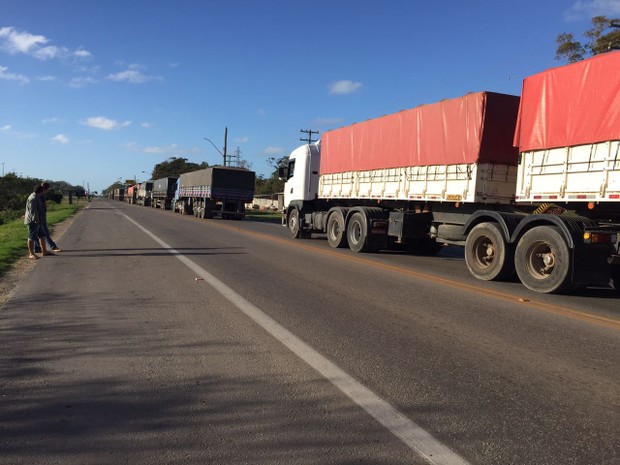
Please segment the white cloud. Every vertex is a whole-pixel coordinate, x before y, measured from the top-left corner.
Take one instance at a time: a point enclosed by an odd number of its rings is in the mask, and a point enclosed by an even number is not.
[[[51,60],[51,59],[64,57],[68,56],[69,52],[67,48],[63,47],[51,46],[45,46],[32,51],[31,55],[43,61]]]
[[[27,84],[31,81],[30,80],[27,76],[21,74],[9,73],[7,67],[0,66],[0,79],[10,80],[14,80],[19,82],[22,84]]]
[[[280,147],[271,146],[264,148],[263,153],[265,155],[277,155],[282,154],[285,152],[284,148]]]
[[[107,79],[118,82],[128,82],[134,84],[141,84],[151,80],[158,79],[157,77],[149,76],[142,73],[140,65],[132,64],[124,71],[108,75]]]
[[[11,27],[0,28],[0,38],[3,42],[0,42],[0,48],[1,48],[10,54],[14,54],[23,53],[28,54],[31,50],[36,49],[42,45],[46,44],[49,40],[43,36],[39,35],[35,35],[25,32],[20,32]]]
[[[54,142],[64,144],[68,144],[70,141],[68,137],[63,134],[59,134],[50,139]]]
[[[144,153],[155,154],[168,154],[172,152],[177,152],[178,148],[177,144],[171,144],[167,146],[152,146],[146,147],[142,150]]]
[[[249,140],[250,139],[246,136],[241,136],[243,137],[238,137],[234,139],[234,143],[243,144],[243,143],[247,143]]]
[[[266,110],[262,109],[258,109],[260,110],[257,110],[257,114],[262,117],[265,117],[267,114]]]
[[[70,81],[69,86],[73,88],[81,88],[87,85],[94,84],[95,84],[99,81],[95,79],[87,76],[88,77],[80,77],[74,78]]]
[[[335,95],[333,94],[339,95],[350,94],[357,91],[362,88],[362,83],[348,80],[341,80],[330,84],[329,89],[329,93]]]
[[[127,121],[120,123],[118,121],[101,116],[95,117],[90,117],[86,119],[83,123],[87,126],[107,131],[114,130],[131,125],[132,121]]]
[[[125,144],[125,148],[129,151],[136,153],[143,153],[157,155],[161,155],[169,157],[174,156],[180,156],[180,154],[201,153],[200,149],[196,147],[182,147],[175,143],[163,146],[147,146],[145,147],[141,146],[135,142],[130,142]]]
[[[21,139],[31,139],[36,138],[39,136],[37,134],[33,133],[26,133],[13,130],[13,129],[12,125],[8,124],[4,125],[5,126],[0,127],[0,132]]]
[[[143,122],[142,124],[141,122],[141,127],[142,127],[146,129],[156,126],[155,125],[154,123],[147,122]]]
[[[587,20],[594,16],[602,15],[614,17],[620,15],[620,0],[577,0],[569,9],[564,12],[564,19],[570,21]]]
[[[56,79],[56,77],[55,76],[47,75],[45,76],[40,76],[35,79],[39,81],[46,82],[55,81]]]
[[[80,49],[77,50],[73,52],[73,54],[75,57],[83,59],[87,59],[92,58],[92,54],[86,50]]]
[[[13,27],[2,27],[0,30],[0,49],[12,55],[19,54],[25,54],[36,58],[43,61],[59,58],[64,58],[69,57],[71,53],[68,48],[63,46],[49,45],[50,40],[42,35],[37,35],[24,31],[20,31]],[[82,58],[90,57],[90,53],[81,49],[73,53],[75,57]]]
[[[44,124],[55,124],[64,123],[65,121],[64,119],[57,117],[49,117],[51,118],[46,118],[41,121]]]

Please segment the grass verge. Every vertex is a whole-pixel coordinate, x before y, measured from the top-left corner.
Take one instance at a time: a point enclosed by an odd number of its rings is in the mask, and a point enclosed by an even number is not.
[[[6,273],[17,259],[28,254],[27,243],[27,229],[22,218],[0,225],[0,276]],[[47,221],[53,236],[53,225],[59,223],[75,213],[82,205],[72,204],[48,204]]]
[[[246,214],[246,218],[257,221],[280,222],[282,217],[282,212],[272,211],[248,210],[244,213]]]

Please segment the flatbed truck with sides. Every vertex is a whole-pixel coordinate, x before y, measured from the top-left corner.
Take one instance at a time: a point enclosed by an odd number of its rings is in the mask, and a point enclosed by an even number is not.
[[[468,271],[481,280],[499,280],[517,276],[528,289],[544,293],[559,293],[589,286],[620,286],[620,111],[620,52],[612,52],[572,65],[556,68],[525,79],[522,98],[483,92],[424,106],[326,132],[319,143],[300,147],[293,152],[279,174],[286,180],[283,223],[297,239],[324,232],[331,247],[348,247],[357,253],[397,247],[421,254],[433,254],[445,245],[463,246]]]
[[[139,186],[136,200],[136,204],[143,206],[150,206],[151,202],[151,196],[153,188],[153,181],[150,180],[142,182]]]
[[[243,168],[217,166],[181,174],[179,180],[179,192],[175,204],[175,211],[184,214],[192,214],[197,217],[206,218],[241,219],[245,217],[245,204],[253,201],[255,184],[255,173]]]
[[[151,194],[151,201],[150,206],[154,208],[160,208],[165,210],[169,210],[173,208],[173,200],[177,188],[178,176],[170,176],[153,180],[153,188]]]

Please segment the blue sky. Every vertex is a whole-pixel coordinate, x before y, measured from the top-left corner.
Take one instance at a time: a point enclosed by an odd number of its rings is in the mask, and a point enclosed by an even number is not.
[[[238,149],[255,172],[267,176],[273,171],[266,159],[284,156],[301,144],[299,129],[327,130],[423,104],[479,91],[493,91],[519,95],[523,77],[555,66],[555,37],[562,32],[573,32],[577,37],[590,26],[589,19],[598,13],[620,18],[620,0],[477,1],[361,0],[255,0],[105,0],[0,0],[0,162],[4,171],[37,178],[67,181],[99,192],[120,179],[146,180],[155,165],[171,157],[183,157],[193,162],[221,163],[221,157],[205,137],[222,149],[224,129],[227,125],[229,153]]]

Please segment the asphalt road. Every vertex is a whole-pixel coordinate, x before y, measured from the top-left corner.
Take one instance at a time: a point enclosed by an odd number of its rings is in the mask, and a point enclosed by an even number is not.
[[[516,282],[486,283],[470,277],[459,249],[447,249],[434,258],[392,253],[359,255],[346,250],[331,250],[323,238],[299,241],[289,239],[283,227],[267,222],[206,220],[99,199],[80,214],[59,241],[63,253],[39,260],[0,312],[0,464],[428,464],[620,464],[620,299],[608,289],[588,290],[570,297],[533,294]]]

